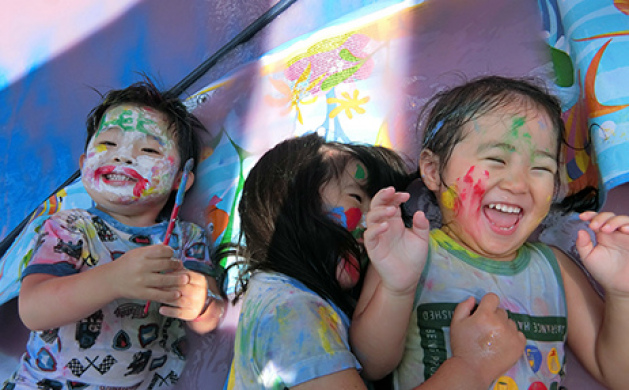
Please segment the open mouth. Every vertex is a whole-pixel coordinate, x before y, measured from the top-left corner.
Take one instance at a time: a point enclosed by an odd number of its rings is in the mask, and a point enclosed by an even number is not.
[[[491,203],[484,207],[484,213],[487,219],[496,232],[505,234],[514,231],[523,214],[521,207],[498,203]]]
[[[112,173],[110,174],[106,174],[102,176],[104,182],[109,184],[116,183],[126,183],[124,182],[134,183],[138,180],[124,175],[116,173]]]
[[[128,168],[123,168],[112,166],[105,166],[97,169],[94,173],[95,178],[100,177],[105,184],[116,185],[121,185],[134,184],[141,180],[142,176],[138,174],[135,170]]]

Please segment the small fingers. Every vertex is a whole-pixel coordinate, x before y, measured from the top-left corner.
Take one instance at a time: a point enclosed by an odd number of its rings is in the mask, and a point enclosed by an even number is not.
[[[423,211],[417,211],[413,216],[413,227],[418,230],[424,230],[429,229],[430,225],[430,224]]]
[[[612,232],[618,230],[625,232],[629,231],[629,216],[623,215],[617,215],[611,212],[598,212],[588,211],[580,214],[580,219],[584,221],[589,221],[589,226],[593,231]]]
[[[140,252],[147,258],[171,258],[174,254],[174,250],[170,247],[166,245],[160,244],[154,244],[156,245],[151,245],[135,249],[133,250]]]
[[[495,312],[498,308],[500,302],[500,298],[494,293],[488,293],[482,297],[477,310],[482,311]]]
[[[465,300],[459,303],[455,308],[453,314],[452,321],[456,321],[464,319],[470,316],[475,306],[475,299],[472,295]]]
[[[396,192],[394,187],[390,186],[380,190],[373,198],[371,202],[371,206],[372,208],[384,206],[394,206],[399,207],[399,205],[405,202],[410,198],[410,194],[405,192]]]
[[[173,258],[164,258],[162,259],[157,259],[147,262],[147,270],[154,273],[168,273],[177,272],[185,269],[182,262],[177,259]]]
[[[376,224],[384,222],[394,216],[398,213],[400,209],[396,207],[392,206],[379,206],[381,207],[371,208],[367,214],[366,219],[367,226],[370,227],[372,224]]]
[[[187,273],[183,272],[172,272],[170,273],[154,273],[148,276],[146,282],[148,287],[164,289],[162,288],[178,287],[186,285],[190,282],[190,277]]]

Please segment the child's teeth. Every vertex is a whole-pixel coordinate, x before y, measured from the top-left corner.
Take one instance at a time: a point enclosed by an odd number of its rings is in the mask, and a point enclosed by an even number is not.
[[[506,213],[518,213],[522,210],[518,207],[514,207],[501,204],[490,204],[489,207]]]

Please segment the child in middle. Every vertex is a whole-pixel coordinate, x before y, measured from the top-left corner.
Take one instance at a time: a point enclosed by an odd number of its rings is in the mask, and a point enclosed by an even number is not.
[[[264,154],[250,172],[244,185],[239,211],[245,244],[238,255],[245,259],[239,281],[242,287],[238,295],[244,295],[235,341],[235,354],[226,389],[286,389],[343,388],[350,385],[364,389],[364,383],[358,373],[360,366],[350,350],[347,338],[347,330],[355,302],[350,292],[358,283],[364,264],[361,236],[364,229],[363,216],[368,210],[371,197],[382,187],[391,186],[402,189],[408,184],[407,166],[399,156],[387,148],[327,142],[315,133],[283,141]]]

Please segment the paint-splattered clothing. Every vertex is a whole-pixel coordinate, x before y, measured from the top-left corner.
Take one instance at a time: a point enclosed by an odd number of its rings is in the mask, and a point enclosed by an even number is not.
[[[110,388],[157,389],[167,387],[178,380],[184,365],[185,328],[182,321],[162,316],[158,312],[159,304],[153,303],[148,313],[144,315],[145,300],[118,299],[76,323],[45,331],[31,332],[27,349],[13,378],[17,389],[83,389]],[[132,249],[161,242],[166,231],[167,221],[148,227],[128,227],[97,209],[83,210],[76,209],[58,212],[45,222],[32,258],[23,276],[40,273],[63,277],[79,273],[110,262]],[[214,270],[209,258],[205,232],[198,225],[182,222],[176,224],[169,243],[175,250],[175,256],[183,260],[187,268],[206,274],[212,274]]]
[[[457,304],[473,295],[478,302],[486,293],[493,292],[501,298],[500,306],[506,310],[527,338],[525,353],[514,366],[494,383],[490,389],[555,389],[563,377],[565,360],[564,347],[567,329],[566,306],[563,284],[557,261],[550,248],[543,244],[526,244],[519,250],[515,259],[509,262],[493,261],[467,251],[440,230],[432,230],[429,256],[417,289],[413,313],[409,327],[403,360],[394,373],[395,388],[399,390],[410,389],[422,383],[435,372],[442,362],[451,357],[450,340],[450,326],[452,313]]]
[[[242,306],[235,342],[235,354],[227,384],[225,389],[266,389],[283,390],[315,378],[351,368],[361,369],[357,360],[350,351],[348,340],[349,319],[342,311],[310,290],[301,283],[282,274],[270,273],[256,273],[251,279]]]

